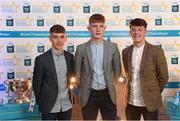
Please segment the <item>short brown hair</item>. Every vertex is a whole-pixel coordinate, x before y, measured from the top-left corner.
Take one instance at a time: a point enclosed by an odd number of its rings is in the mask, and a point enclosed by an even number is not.
[[[89,23],[105,23],[105,17],[101,14],[92,14],[94,15],[90,16],[89,21]]]
[[[56,33],[66,33],[66,32],[65,28],[61,25],[55,24],[57,25],[53,25],[50,29],[50,33],[52,34],[53,32]]]
[[[147,28],[147,23],[144,19],[140,18],[134,18],[136,19],[132,19],[129,23],[129,27],[131,28],[131,26],[145,26],[143,27]]]

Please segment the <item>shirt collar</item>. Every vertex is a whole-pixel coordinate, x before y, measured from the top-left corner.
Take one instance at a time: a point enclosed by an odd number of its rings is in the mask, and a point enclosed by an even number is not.
[[[134,49],[139,50],[143,50],[145,45],[145,43],[140,47],[133,46]]]
[[[57,53],[55,49],[53,47],[51,50],[53,54],[53,55],[60,56],[60,55],[64,55],[64,49],[61,53]]]
[[[104,42],[102,41],[101,43],[95,44],[95,43],[91,41],[90,44],[93,46],[102,46]]]

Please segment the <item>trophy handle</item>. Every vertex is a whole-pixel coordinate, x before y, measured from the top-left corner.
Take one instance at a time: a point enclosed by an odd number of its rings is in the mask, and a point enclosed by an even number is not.
[[[35,102],[35,98],[34,91],[32,91],[32,94],[29,106],[29,110],[27,111],[32,112],[34,111]]]
[[[1,104],[7,104],[9,101],[9,94],[10,88],[10,84],[8,80],[5,80],[4,83],[4,89],[5,87],[4,94],[3,103]]]

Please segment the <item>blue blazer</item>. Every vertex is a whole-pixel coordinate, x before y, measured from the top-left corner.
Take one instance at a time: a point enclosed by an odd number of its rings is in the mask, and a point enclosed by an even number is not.
[[[33,88],[36,100],[37,105],[39,105],[39,110],[43,113],[45,114],[50,112],[56,100],[58,92],[58,82],[57,75],[54,62],[52,53],[51,49],[46,52],[40,55],[35,58],[35,63],[33,75]],[[73,54],[70,53],[66,51],[64,51],[64,54],[67,66],[67,87],[69,86],[70,80],[74,73],[74,59]],[[69,90],[69,94],[70,96],[70,92]]]

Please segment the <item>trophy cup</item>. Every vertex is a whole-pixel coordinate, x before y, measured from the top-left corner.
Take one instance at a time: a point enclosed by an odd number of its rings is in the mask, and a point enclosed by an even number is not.
[[[10,85],[11,81],[5,80],[4,82],[4,86],[5,90],[4,91],[4,95],[3,104],[6,104],[10,102],[10,99],[12,99],[12,96],[10,94]]]
[[[26,95],[28,91],[31,91],[32,83],[31,79],[30,78],[26,79],[25,80],[23,79],[18,79],[14,80],[11,84],[10,82],[11,86],[10,84],[12,91],[13,91],[17,93],[17,99],[16,97],[15,102],[19,103],[26,102],[30,102],[30,98]]]
[[[9,103],[9,97],[12,97],[10,93],[11,93],[11,92],[16,94],[17,95],[15,99],[14,98],[13,102],[20,103],[26,102],[30,102],[30,96],[27,95],[29,91],[29,93],[30,93],[32,89],[32,83],[31,78],[26,78],[28,79],[23,80],[25,79],[21,79],[7,80],[5,81],[4,84],[6,88],[4,99],[3,104],[8,103]]]

